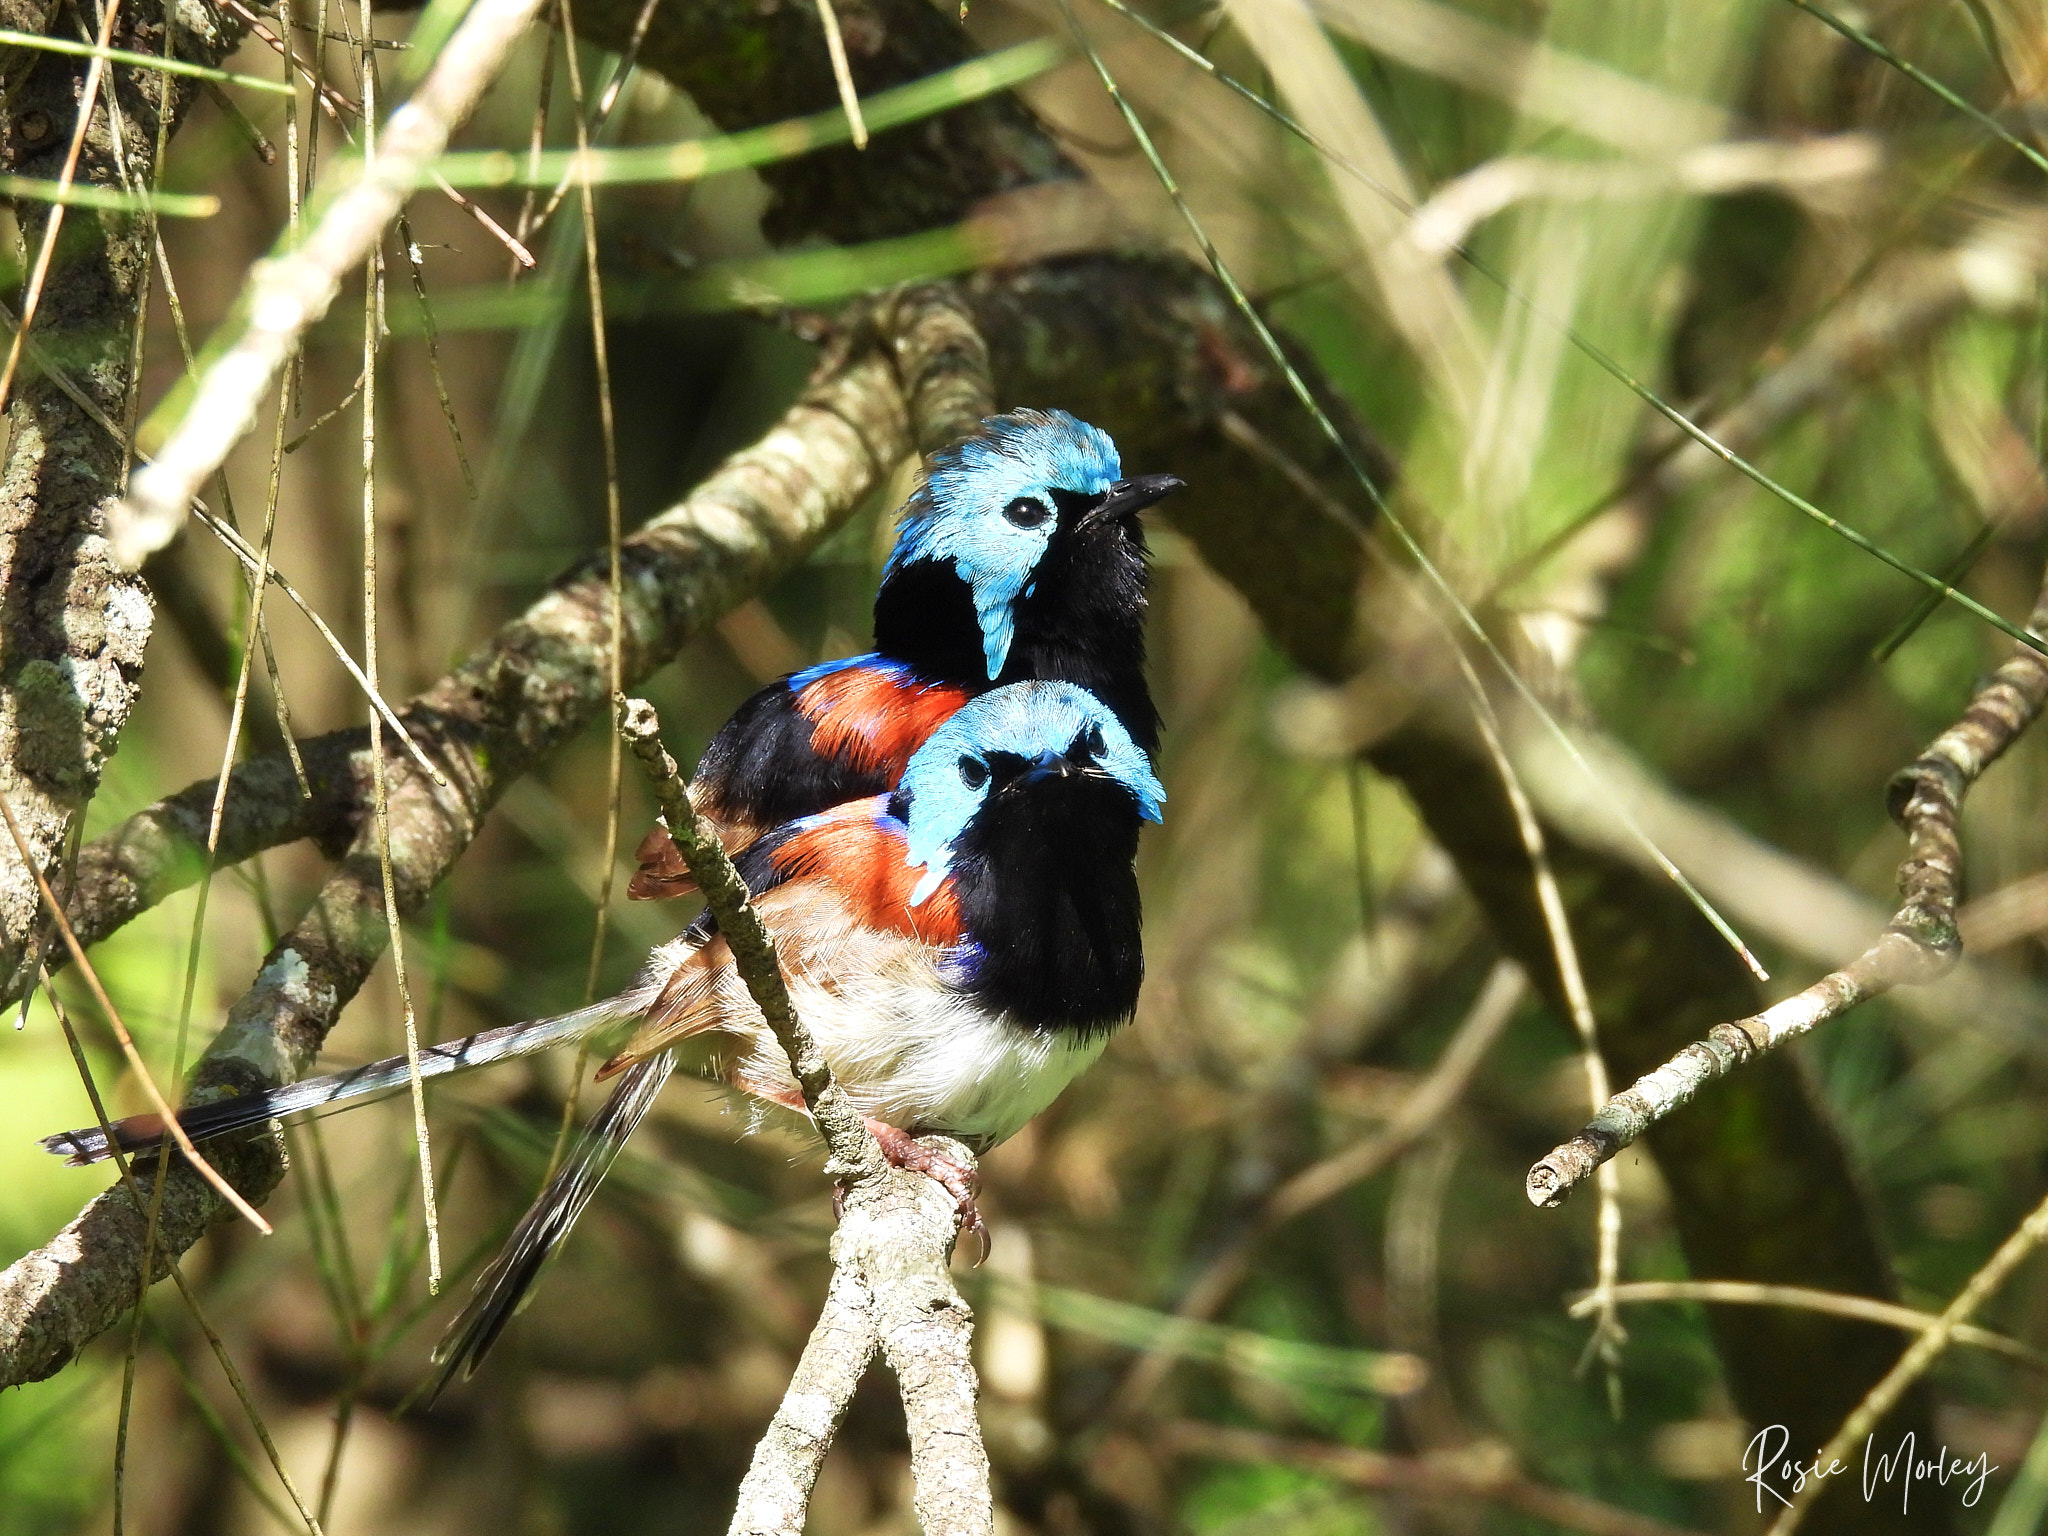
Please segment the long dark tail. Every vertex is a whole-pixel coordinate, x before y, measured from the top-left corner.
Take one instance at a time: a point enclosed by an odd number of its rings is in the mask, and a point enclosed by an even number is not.
[[[452,1381],[472,1375],[523,1301],[551,1254],[566,1238],[632,1134],[652,1106],[676,1065],[674,1051],[666,1051],[632,1066],[620,1080],[610,1099],[581,1131],[561,1167],[518,1224],[493,1262],[480,1276],[468,1302],[448,1328],[432,1356],[436,1369],[423,1393],[429,1408]]]
[[[411,1077],[407,1057],[402,1055],[254,1094],[180,1110],[179,1122],[193,1141],[203,1140],[272,1119],[407,1088]],[[642,999],[629,993],[562,1015],[504,1026],[420,1050],[418,1068],[423,1079],[443,1076],[542,1051],[638,1013]],[[44,1148],[78,1166],[109,1158],[108,1135],[95,1125],[42,1138]],[[112,1123],[115,1143],[124,1151],[137,1152],[158,1147],[165,1129],[161,1115],[143,1114]]]

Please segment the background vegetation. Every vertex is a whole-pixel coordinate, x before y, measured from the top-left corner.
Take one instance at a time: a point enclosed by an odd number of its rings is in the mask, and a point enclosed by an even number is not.
[[[1710,459],[1564,334],[1563,326],[1885,548],[2023,622],[2048,552],[2045,169],[1796,4],[1327,2],[1327,33],[1278,3],[1155,17],[1413,205],[1405,212],[1093,0],[1081,17],[1229,265],[1401,472],[1392,503],[1555,710],[1629,758],[1643,816],[1792,992],[1877,933],[1902,847],[1883,790],[2013,643]],[[1008,1529],[1048,1533],[1538,1529],[1604,1517],[1517,1501],[1510,1474],[1692,1530],[1756,1527],[1737,1461],[1759,1414],[1729,1383],[1827,1374],[1826,1358],[1716,1326],[1697,1301],[1632,1302],[1605,1351],[1566,1303],[1596,1278],[1595,1198],[1533,1210],[1522,1173],[1590,1110],[1578,1042],[1525,941],[1430,809],[1498,798],[1484,753],[1417,758],[1417,721],[1465,716],[1465,690],[1397,580],[1368,578],[1355,659],[1306,674],[1239,589],[1167,509],[1154,531],[1153,666],[1171,807],[1143,850],[1149,979],[1137,1023],[1050,1113],[983,1164],[995,1256],[961,1283],[978,1307],[987,1425]],[[816,1309],[832,1215],[814,1151],[702,1087],[676,1084],[485,1373],[429,1415],[397,1415],[443,1318],[541,1175],[575,1077],[566,1054],[437,1089],[432,1111],[449,1294],[426,1294],[413,1133],[403,1100],[295,1129],[271,1239],[224,1224],[184,1264],[284,1459],[334,1532],[715,1532]],[[1839,1238],[1771,1137],[1841,1137],[1862,1224],[1907,1305],[1937,1311],[2041,1197],[2047,1140],[2048,747],[2028,738],[1986,780],[1967,808],[1969,975],[1850,1015],[1794,1050],[1821,1114],[1796,1124],[1716,1088],[1678,1139],[1619,1159],[1622,1279],[1716,1278],[1696,1190],[1750,1202],[1755,1240],[1821,1262]],[[815,361],[821,314],[882,285],[1106,250],[1200,252],[1087,61],[1070,53],[1020,94],[1083,179],[1012,191],[945,228],[782,245],[754,170],[596,194],[623,521],[635,527],[778,419]],[[411,696],[606,539],[607,490],[575,193],[534,240],[540,270],[511,282],[504,245],[431,190],[413,199],[408,234],[439,329],[430,342],[401,245],[389,243],[375,494],[385,692]],[[412,997],[435,1039],[572,1005],[584,995],[605,865],[608,745],[594,728],[518,782],[406,934]],[[143,413],[169,392],[287,219],[284,99],[230,87],[197,103],[172,144],[166,184],[220,198],[212,218],[165,222],[143,338]],[[164,1536],[300,1528],[188,1308],[159,1285],[141,1326],[122,1492],[127,1529]],[[1668,896],[1529,744],[1521,759],[1553,829],[1603,1028],[1675,1014],[1673,1039],[1611,1051],[1621,1081],[1732,1010],[1718,941],[1674,940]],[[195,528],[146,568],[159,605],[141,700],[85,818],[88,839],[218,767],[247,597],[238,567]],[[723,618],[648,685],[685,760],[759,681],[858,647],[908,465],[797,569]],[[97,948],[99,972],[160,1079],[201,1044],[328,869],[297,843],[215,877],[188,1046],[178,1024],[194,891],[169,898]],[[279,503],[276,564],[352,646],[362,627],[361,294],[344,296],[308,340]],[[30,1536],[110,1528],[126,1326],[51,1379],[0,1395],[0,1533]],[[0,1038],[0,1259],[39,1247],[108,1179],[49,1159],[32,1139],[93,1115],[46,1000]],[[2048,124],[2048,18],[2031,0],[1904,0],[1855,20],[2023,139]],[[1935,1488],[1914,1521],[1986,1526],[2048,1403],[2040,1356],[1952,1348],[1931,1377],[1935,1438],[2005,1467],[1978,1508]],[[819,1486],[819,1536],[909,1529],[906,1450],[892,1393],[871,1382]],[[537,30],[461,136],[471,148],[575,141],[560,35]],[[362,696],[297,611],[265,606],[296,733],[360,724]],[[653,144],[732,127],[649,68],[633,73],[602,136]],[[1408,1455],[1492,1494],[1445,1499],[1363,1492],[1328,1446]],[[1200,1351],[1168,1368],[1145,1348],[1218,1259],[1250,1252]],[[1257,1225],[1271,1192],[1319,1160],[1391,1134],[1380,1164],[1295,1220]],[[389,962],[350,1007],[322,1059],[345,1064],[399,1048]],[[595,968],[609,989],[689,914],[614,900]],[[145,1103],[78,976],[56,982],[117,1113]],[[1978,1321],[2048,1350],[2048,1269],[2031,1261]],[[1067,34],[1056,6],[977,0],[964,26],[978,48]],[[1493,1015],[1508,1020],[1450,1104],[1403,1122],[1411,1094]],[[1285,572],[1280,493],[1229,507],[1245,562]],[[273,471],[266,421],[225,476],[246,527]],[[357,54],[333,42],[323,65],[341,96],[360,98]],[[652,809],[629,771],[619,827],[627,851]],[[226,67],[276,79],[277,55],[251,39]],[[857,79],[873,11],[842,7]],[[579,78],[592,96],[615,56],[584,43]],[[1445,253],[1446,228],[1526,300]],[[1901,1527],[1850,1499],[1840,1529]],[[475,193],[510,228],[518,191]],[[403,44],[413,18],[380,13],[378,35]],[[1906,1335],[1868,1330],[1882,1370]],[[6,241],[18,290],[35,244]],[[1540,738],[1500,691],[1512,739]],[[411,55],[382,54],[390,100]],[[302,83],[300,153],[318,116]]]

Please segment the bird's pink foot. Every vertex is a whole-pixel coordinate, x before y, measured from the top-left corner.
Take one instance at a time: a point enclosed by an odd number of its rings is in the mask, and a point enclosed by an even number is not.
[[[980,1240],[981,1253],[976,1265],[986,1261],[990,1250],[989,1233],[979,1212],[976,1196],[976,1177],[970,1169],[953,1160],[920,1145],[908,1132],[870,1118],[867,1124],[886,1160],[894,1167],[926,1175],[942,1186],[954,1200],[962,1229],[975,1233]]]

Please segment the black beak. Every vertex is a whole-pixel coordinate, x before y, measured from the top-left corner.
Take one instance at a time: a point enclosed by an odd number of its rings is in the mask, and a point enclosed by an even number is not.
[[[1081,771],[1065,754],[1052,750],[1048,750],[1039,754],[1022,774],[1013,782],[1018,784],[1027,783],[1049,777],[1067,778]]]
[[[1175,475],[1163,474],[1129,478],[1115,482],[1105,494],[1103,500],[1085,514],[1082,520],[1083,525],[1136,512],[1185,487],[1185,482]]]

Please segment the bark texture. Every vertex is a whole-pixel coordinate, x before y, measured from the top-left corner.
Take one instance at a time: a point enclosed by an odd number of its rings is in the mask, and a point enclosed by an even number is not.
[[[135,700],[153,615],[147,585],[110,559],[107,511],[123,485],[124,452],[86,412],[34,366],[33,352],[56,358],[87,397],[112,421],[126,419],[132,337],[152,253],[152,225],[141,216],[67,208],[8,404],[11,436],[0,478],[0,781],[38,863],[53,872],[73,820],[95,789]],[[193,81],[111,66],[104,73],[73,178],[77,183],[114,188],[150,184],[161,110],[177,120],[197,90]],[[81,111],[88,60],[16,49],[0,65],[14,89],[6,135],[0,139],[0,170],[53,181],[62,174]],[[175,53],[194,62],[215,65],[240,41],[241,24],[204,6],[178,12]],[[38,919],[35,883],[10,845],[0,856],[0,930],[10,942],[9,961]],[[164,6],[125,6],[112,34],[113,46],[159,54],[163,49]],[[30,265],[50,226],[51,205],[21,200],[15,210]],[[7,8],[7,25],[42,31],[55,11],[28,0]]]

